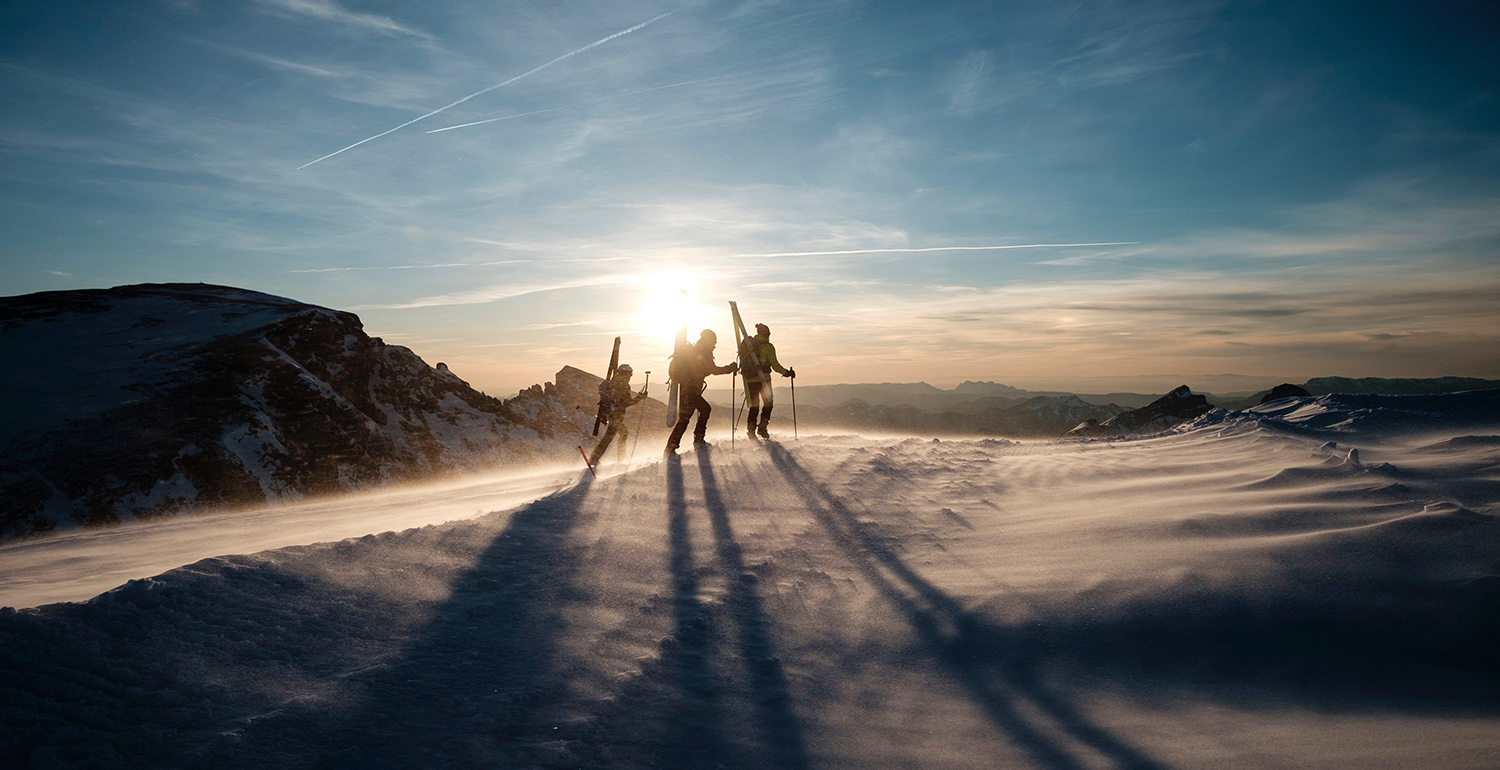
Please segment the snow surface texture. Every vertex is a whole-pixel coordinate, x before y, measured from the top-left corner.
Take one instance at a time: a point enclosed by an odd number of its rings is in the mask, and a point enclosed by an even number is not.
[[[1500,391],[1426,397],[1330,397],[1277,401],[1247,412],[1212,412],[1157,437],[1042,442],[898,440],[827,437],[708,450],[590,479],[526,505],[448,524],[196,562],[80,602],[0,613],[0,764],[55,766],[194,768],[1247,768],[1493,768],[1500,749]]]
[[[431,367],[411,351],[366,335],[357,316],[255,292],[200,284],[165,284],[47,293],[0,299],[0,480],[0,539],[193,511],[302,500],[317,495],[377,487],[398,481],[554,459],[587,440],[599,377],[566,367],[555,385],[536,386],[505,402],[475,391],[450,371]]]

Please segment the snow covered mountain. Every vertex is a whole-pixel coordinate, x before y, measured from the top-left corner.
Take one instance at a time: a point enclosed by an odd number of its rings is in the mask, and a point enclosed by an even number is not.
[[[6,413],[0,431],[0,540],[76,525],[96,525],[207,508],[261,504],[381,485],[387,482],[528,461],[569,449],[587,434],[598,377],[568,367],[559,372],[556,385],[534,386],[506,402],[478,392],[441,364],[430,366],[410,350],[369,337],[354,314],[236,288],[198,284],[163,284],[45,293],[0,299],[0,401]]]

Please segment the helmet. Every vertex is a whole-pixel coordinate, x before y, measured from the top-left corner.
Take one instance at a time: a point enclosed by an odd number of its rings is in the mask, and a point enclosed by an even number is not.
[[[710,329],[703,329],[700,335],[700,341],[706,341],[712,344],[717,344],[717,334]]]
[[[757,323],[755,327],[757,334],[763,334],[769,336],[770,332],[769,327],[762,323]]]
[[[619,364],[616,369],[617,373],[631,374],[633,371],[632,367],[628,364]]]

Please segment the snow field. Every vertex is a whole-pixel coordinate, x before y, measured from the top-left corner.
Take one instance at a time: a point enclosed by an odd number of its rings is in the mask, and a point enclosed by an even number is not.
[[[6,760],[138,767],[1081,768],[1489,768],[1500,751],[1495,651],[1500,604],[1500,437],[1469,432],[1366,434],[1256,420],[1213,419],[1153,438],[1082,442],[879,440],[837,436],[706,451],[590,480],[517,508],[443,525],[197,562],[81,602],[6,613],[0,620]]]

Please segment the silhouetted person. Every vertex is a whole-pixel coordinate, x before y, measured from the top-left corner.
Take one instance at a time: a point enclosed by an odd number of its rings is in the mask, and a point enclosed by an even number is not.
[[[745,397],[748,410],[747,430],[750,439],[769,438],[767,428],[774,404],[766,397],[771,372],[775,371],[790,379],[795,377],[794,369],[785,368],[778,362],[775,348],[769,340],[770,332],[768,325],[757,323],[755,335],[743,341],[740,358],[741,368],[745,383]],[[759,364],[759,371],[752,365],[750,355],[752,351]],[[763,400],[767,402],[762,410],[761,404]]]
[[[631,390],[630,381],[633,371],[629,364],[620,364],[616,369],[615,374],[602,386],[603,418],[609,427],[594,449],[589,459],[590,465],[596,466],[610,444],[618,435],[620,440],[618,451],[619,459],[623,460],[629,433],[626,423],[626,409],[647,398],[645,389],[637,393]]]
[[[698,341],[675,355],[682,360],[675,360],[673,378],[679,385],[679,403],[677,420],[669,437],[664,454],[674,455],[694,413],[698,413],[694,434],[694,446],[706,446],[706,429],[711,407],[702,395],[708,375],[734,373],[740,367],[735,363],[719,367],[713,363],[713,352],[717,342],[717,335],[711,330],[704,328]]]

